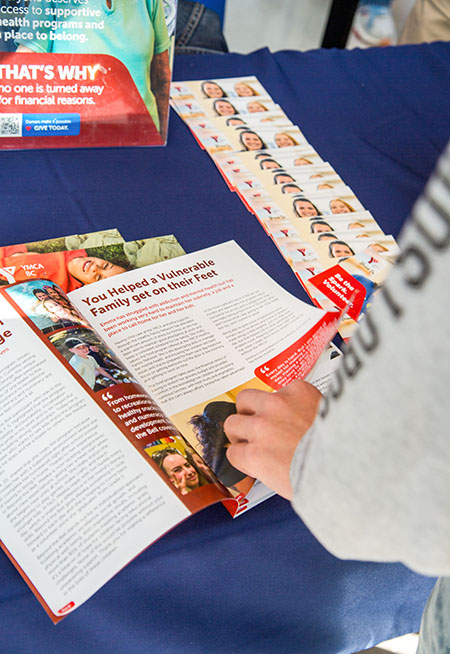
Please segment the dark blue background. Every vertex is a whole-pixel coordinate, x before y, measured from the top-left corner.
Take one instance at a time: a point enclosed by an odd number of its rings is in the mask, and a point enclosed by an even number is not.
[[[184,523],[141,555],[78,610],[55,628],[6,558],[0,556],[0,650],[1,654],[158,653],[265,653],[340,654],[357,651],[382,640],[418,628],[421,611],[434,581],[417,575],[398,564],[379,564],[337,561],[320,546],[284,500],[275,497],[233,521],[221,506],[212,507]],[[386,232],[397,234],[450,135],[450,43],[363,51],[259,52],[253,54],[182,57],[175,63],[175,80],[256,75],[325,160],[329,160]],[[254,218],[226,186],[211,160],[196,144],[181,120],[172,114],[167,148],[0,152],[0,243],[7,244],[117,226],[127,240],[173,232],[188,252],[233,238],[272,276],[300,298],[303,294],[291,271]]]

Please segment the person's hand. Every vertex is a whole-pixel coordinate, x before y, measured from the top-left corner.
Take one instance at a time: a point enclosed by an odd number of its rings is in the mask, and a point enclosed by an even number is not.
[[[181,479],[177,480],[172,480],[172,482],[177,489],[179,490],[182,495],[186,495],[189,493],[189,489],[187,487],[186,482],[186,478],[184,475]]]
[[[291,461],[299,441],[313,423],[322,396],[316,388],[307,382],[297,380],[275,393],[249,389],[241,391],[237,397],[236,406],[237,413],[230,416],[224,421],[224,430],[231,444],[227,450],[228,460],[233,466],[250,476],[258,479],[279,494],[288,499],[292,499],[292,491],[289,474]]]

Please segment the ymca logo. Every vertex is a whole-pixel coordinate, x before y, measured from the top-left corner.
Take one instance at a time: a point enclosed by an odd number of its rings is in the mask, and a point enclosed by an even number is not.
[[[15,283],[14,273],[17,267],[13,266],[9,266],[11,267],[0,268],[0,276],[4,277],[10,285],[11,284]]]

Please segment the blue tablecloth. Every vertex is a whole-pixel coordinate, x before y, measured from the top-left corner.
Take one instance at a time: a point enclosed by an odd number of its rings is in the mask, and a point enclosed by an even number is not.
[[[86,603],[55,628],[5,556],[0,555],[0,652],[4,654],[193,653],[260,653],[344,654],[366,648],[384,639],[416,629],[433,580],[414,574],[401,565],[339,561],[325,551],[282,499],[273,498],[234,521],[217,505],[191,518],[142,554]],[[436,44],[364,51],[258,52],[245,56],[231,54],[179,58],[175,66],[175,80],[256,75],[324,158],[330,161],[387,233],[396,235],[450,135],[450,44]],[[117,226],[127,240],[174,232],[188,252],[233,238],[274,278],[299,297],[304,297],[290,270],[259,225],[225,185],[211,160],[196,144],[181,120],[172,114],[168,147],[159,149],[105,149],[0,153],[0,241],[1,245]]]

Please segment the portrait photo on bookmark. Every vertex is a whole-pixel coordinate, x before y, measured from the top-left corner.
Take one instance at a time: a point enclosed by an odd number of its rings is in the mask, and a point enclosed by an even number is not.
[[[350,214],[364,210],[363,205],[347,186],[346,192],[342,193],[335,193],[331,191],[327,193],[314,192],[307,195],[303,194],[285,195],[279,199],[279,205],[284,209],[287,214],[295,219],[311,219],[321,216],[328,216]]]
[[[310,240],[312,236],[318,236],[324,233],[345,233],[350,238],[355,238],[364,233],[375,234],[383,234],[382,230],[369,212],[365,211],[351,214],[351,218],[346,214],[336,215],[313,216],[308,221],[300,220],[294,220],[296,228],[303,238]]]
[[[241,162],[249,168],[256,171],[277,168],[286,170],[292,167],[307,170],[311,166],[323,165],[325,162],[311,145],[306,142],[302,145],[286,148],[272,148],[268,147],[262,151],[251,151],[243,150],[239,153]]]
[[[270,127],[274,126],[285,127],[291,127],[293,124],[281,110],[271,112],[221,117],[211,117],[210,119],[215,126],[221,129],[252,127]]]
[[[275,150],[293,147],[308,143],[298,127],[294,126],[281,127],[269,126],[267,127],[259,126],[256,128],[252,128],[237,130],[229,136],[231,143],[236,151],[249,152],[272,149]]]
[[[373,256],[393,264],[398,257],[400,253],[399,247],[392,235],[380,235],[372,239],[342,239],[336,238],[332,240],[320,241],[315,245],[315,249],[320,260],[324,268],[328,268],[337,263],[355,255],[364,254],[367,256]]]
[[[184,81],[173,85],[173,91],[172,95],[178,94],[178,97],[188,97],[190,95],[200,101],[207,99],[232,98],[243,98],[250,99],[262,97],[266,98],[271,96],[258,80],[255,76],[243,76],[245,77],[222,78],[217,78],[200,80]]]
[[[265,114],[281,110],[281,107],[277,104],[268,96],[251,96],[249,97],[215,98],[216,99],[208,98],[202,99],[201,105],[205,113],[208,117],[230,117],[240,115],[244,116],[246,115]]]

